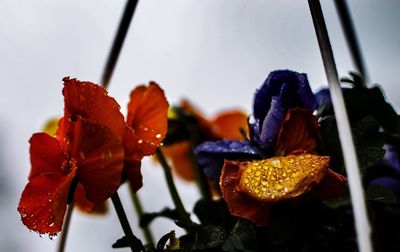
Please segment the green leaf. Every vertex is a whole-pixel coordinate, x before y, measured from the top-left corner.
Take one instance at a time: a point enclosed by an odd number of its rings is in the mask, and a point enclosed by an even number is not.
[[[367,200],[372,202],[386,204],[400,204],[400,201],[391,191],[380,185],[373,185],[375,186],[370,186],[366,191],[366,196]]]
[[[209,225],[204,225],[206,226],[199,226],[196,233],[195,237],[195,241],[193,245],[193,249],[206,250],[219,247],[225,241],[227,234],[226,230],[222,227]]]
[[[243,219],[239,219],[231,231],[229,235],[223,244],[222,249],[229,252],[252,252],[257,251],[257,246],[256,233],[253,224]]]
[[[344,198],[339,198],[331,200],[328,200],[323,202],[328,208],[333,209],[340,209],[347,208],[351,207],[351,202],[350,198],[346,197]]]

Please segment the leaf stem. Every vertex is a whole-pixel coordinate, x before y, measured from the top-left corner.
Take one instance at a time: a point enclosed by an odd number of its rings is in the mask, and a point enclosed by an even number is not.
[[[170,193],[174,204],[182,220],[189,221],[189,216],[185,209],[181,199],[176,188],[171,172],[171,169],[167,162],[161,149],[157,148],[156,154],[159,161],[164,171],[164,173],[168,187]]]
[[[143,209],[141,201],[138,194],[134,192],[133,192],[131,184],[129,182],[129,186],[133,203],[134,207],[134,208],[139,219],[141,219],[143,214]],[[154,245],[154,239],[151,231],[148,225],[147,226],[141,227],[144,236],[147,243],[151,245]]]
[[[131,228],[124,210],[123,207],[122,203],[117,192],[115,192],[111,197],[113,204],[117,214],[123,230],[127,239],[132,252],[135,252],[144,251],[144,248],[142,242],[136,237],[134,235]]]
[[[72,213],[73,209],[73,200],[68,206],[64,221],[63,228],[61,234],[60,242],[59,242],[57,250],[59,252],[64,252],[68,233],[71,220]]]

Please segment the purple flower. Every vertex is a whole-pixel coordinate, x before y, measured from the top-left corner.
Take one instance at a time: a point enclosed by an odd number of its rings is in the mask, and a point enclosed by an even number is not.
[[[224,159],[234,160],[249,159],[261,159],[273,154],[280,127],[283,120],[289,108],[299,107],[309,109],[311,114],[316,108],[317,104],[308,82],[306,74],[299,73],[287,70],[280,70],[271,72],[263,84],[260,89],[256,90],[254,97],[253,112],[254,123],[250,123],[250,129],[251,141],[227,141],[207,142],[200,145],[195,148],[195,153],[200,166],[208,177],[215,181],[219,179]]]
[[[309,85],[306,74],[296,72],[287,70],[279,70],[271,72],[261,87],[261,88],[257,90],[254,97],[253,114],[255,122],[250,125],[252,136],[252,141],[256,142],[262,149],[269,149],[274,148],[277,138],[280,126],[289,108],[299,107],[309,109],[311,113],[316,109],[317,105],[316,100]]]

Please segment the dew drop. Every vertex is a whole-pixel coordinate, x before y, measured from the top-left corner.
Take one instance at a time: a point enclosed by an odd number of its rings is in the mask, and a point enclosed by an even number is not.
[[[57,234],[55,233],[51,234],[48,235],[50,240],[55,240],[57,238]]]
[[[49,225],[49,227],[53,227],[55,223],[53,222],[52,221]]]
[[[144,143],[143,142],[143,139],[139,139],[137,142],[140,144]]]
[[[161,137],[161,134],[159,132],[158,135],[157,133],[155,137],[158,139],[162,138]]]

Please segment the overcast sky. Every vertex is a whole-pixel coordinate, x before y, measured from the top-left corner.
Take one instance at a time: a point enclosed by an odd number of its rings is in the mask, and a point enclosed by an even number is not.
[[[145,0],[141,0],[139,4],[109,90],[123,108],[124,113],[129,93],[137,84],[155,80],[164,88],[171,104],[176,103],[183,97],[191,98],[208,116],[222,109],[239,107],[250,113],[253,92],[264,80],[270,71],[277,69],[290,69],[307,73],[313,90],[325,85],[326,80],[306,0]],[[57,243],[30,232],[22,223],[16,210],[20,195],[26,183],[29,170],[28,140],[33,133],[39,131],[48,118],[61,115],[63,110],[62,77],[67,76],[95,82],[99,80],[125,1],[109,0],[1,0],[0,5],[0,151],[0,251],[53,251]],[[398,84],[400,45],[399,23],[400,0],[350,0],[349,2],[367,65],[371,81],[383,85],[390,100],[399,108],[400,102]],[[111,251],[110,245],[122,236],[122,232],[112,208],[107,217],[93,217],[77,213],[73,215],[66,251]],[[171,204],[160,169],[152,166],[152,161],[146,160],[142,169],[144,173],[144,186],[140,193],[147,211],[155,211]],[[324,0],[322,3],[340,75],[345,76],[350,70],[354,70],[331,0]],[[193,185],[180,182],[178,187],[189,210],[199,195]],[[121,194],[136,234],[140,235],[126,189],[122,186]],[[158,238],[172,228],[168,221],[158,220],[152,228]]]

